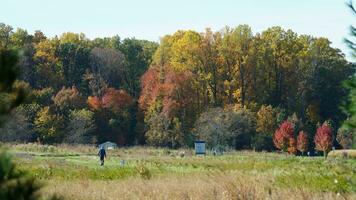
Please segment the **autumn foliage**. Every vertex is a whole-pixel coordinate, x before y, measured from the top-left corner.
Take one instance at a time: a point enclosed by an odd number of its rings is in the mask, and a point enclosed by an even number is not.
[[[279,149],[283,151],[287,151],[291,153],[294,153],[296,150],[295,146],[296,143],[293,135],[294,129],[293,124],[287,121],[284,121],[280,126],[275,132],[273,140],[275,146]]]
[[[303,131],[300,131],[297,138],[297,149],[301,152],[302,152],[303,155],[308,149],[308,138],[307,134]]]
[[[314,138],[315,146],[317,150],[325,152],[324,153],[325,158],[327,153],[327,152],[331,150],[333,138],[332,137],[332,130],[329,124],[325,122],[321,125],[321,126],[317,128],[317,130],[316,134]]]
[[[141,95],[139,101],[139,105],[141,109],[145,112],[151,106],[155,103],[157,99],[162,100],[162,112],[166,117],[171,118],[175,117],[181,109],[192,105],[193,99],[191,92],[191,74],[188,72],[179,72],[174,70],[169,67],[165,67],[165,69],[158,69],[158,67],[153,67],[146,72],[141,79],[142,86],[142,90]]]
[[[63,87],[52,99],[55,105],[62,109],[70,108],[69,109],[79,108],[84,104],[85,100],[83,100],[83,98],[80,94],[77,88],[73,86],[74,87],[69,88]]]
[[[124,109],[128,107],[132,104],[132,98],[126,91],[122,90],[117,90],[113,88],[108,88],[105,92],[101,100],[102,102],[102,107],[105,108],[109,109],[115,112],[119,112]]]
[[[122,90],[117,90],[113,88],[110,88],[106,89],[102,97],[101,98],[96,96],[89,96],[87,102],[90,108],[94,109],[92,110],[108,109],[112,110],[114,112],[119,112],[132,104],[132,98],[126,91]]]
[[[101,101],[99,97],[93,96],[89,96],[87,102],[90,108],[92,108],[94,110],[98,110],[102,107],[101,105]]]

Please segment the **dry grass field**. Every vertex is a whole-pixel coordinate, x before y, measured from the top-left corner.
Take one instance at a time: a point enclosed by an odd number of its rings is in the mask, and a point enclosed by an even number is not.
[[[99,165],[95,147],[62,145],[56,146],[48,146],[32,144],[24,145],[7,145],[8,150],[12,153],[20,168],[28,170],[34,176],[40,179],[45,185],[42,191],[45,195],[57,194],[69,199],[95,200],[100,199],[356,199],[356,159],[331,156],[326,160],[321,157],[299,157],[273,153],[261,153],[242,151],[228,152],[221,156],[195,156],[192,150],[174,150],[143,147],[122,148],[108,151],[108,158],[103,168]]]

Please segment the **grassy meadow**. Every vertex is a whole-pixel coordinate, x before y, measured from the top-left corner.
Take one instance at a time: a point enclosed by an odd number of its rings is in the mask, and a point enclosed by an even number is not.
[[[100,166],[96,154],[98,149],[88,146],[71,146],[65,145],[51,146],[32,144],[19,144],[17,145],[6,145],[8,150],[13,156],[19,168],[29,171],[31,175],[41,180],[45,185],[42,191],[45,195],[57,194],[62,196],[66,199],[165,199],[356,199],[356,159],[347,159],[339,157],[330,157],[326,160],[322,157],[300,157],[274,153],[262,153],[242,151],[228,152],[221,156],[195,156],[193,150],[175,150],[144,147],[121,148],[107,151],[108,157],[104,166]]]

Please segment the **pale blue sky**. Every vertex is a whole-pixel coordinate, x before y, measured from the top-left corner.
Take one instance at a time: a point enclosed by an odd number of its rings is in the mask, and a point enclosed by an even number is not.
[[[348,28],[356,19],[345,5],[346,0],[152,0],[148,1],[138,0],[0,0],[0,21],[13,26],[15,28],[20,27],[26,29],[32,34],[35,30],[41,30],[48,36],[59,35],[64,32],[83,32],[90,38],[118,35],[123,38],[128,37],[158,41],[160,36],[172,33],[180,29],[192,29],[200,32],[209,27],[216,31],[227,25],[232,27],[242,24],[249,24],[254,32],[260,32],[269,27],[277,25],[287,29],[291,29],[300,34],[307,34],[326,37],[333,41],[333,46],[341,49],[347,55],[349,51],[342,39],[348,35]]]

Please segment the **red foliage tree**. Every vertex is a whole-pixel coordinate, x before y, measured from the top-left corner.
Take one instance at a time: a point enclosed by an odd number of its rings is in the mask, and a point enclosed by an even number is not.
[[[287,148],[291,147],[291,143],[296,143],[290,140],[295,138],[293,136],[294,129],[293,125],[288,121],[286,119],[275,132],[274,136],[273,141],[276,147],[281,150],[284,151],[294,152],[294,150]]]
[[[145,112],[156,99],[159,93],[160,89],[160,82],[159,77],[160,79],[160,73],[158,69],[154,67],[150,67],[141,78],[141,93],[138,103],[139,101],[139,106],[141,110]]]
[[[161,66],[151,66],[141,78],[141,94],[139,100],[139,107],[143,114],[147,129],[146,136],[153,143],[162,144],[168,141],[164,133],[169,132],[172,137],[181,137],[183,133],[193,126],[196,114],[194,94],[193,76],[190,71],[182,71],[171,68],[168,64]],[[179,127],[181,122],[185,124],[184,128]],[[158,126],[161,122],[165,126]]]
[[[92,96],[88,97],[88,101],[87,102],[90,108],[94,109],[92,110],[108,109],[114,112],[115,113],[117,113],[124,109],[128,107],[132,104],[132,98],[126,91],[122,90],[117,90],[113,88],[110,88],[106,89],[102,97]]]
[[[162,112],[168,117],[172,118],[177,115],[179,111],[185,109],[189,106],[191,106],[193,101],[191,93],[191,84],[190,80],[191,78],[191,74],[187,72],[178,72],[171,70],[167,70],[163,86],[165,93],[163,100],[163,105]]]
[[[308,136],[304,131],[300,131],[297,138],[297,148],[301,153],[302,151],[302,156],[308,149]]]
[[[117,90],[113,88],[107,88],[101,100],[102,107],[108,109],[112,110],[114,113],[118,113],[128,107],[132,104],[132,98],[126,91],[122,90]]]
[[[325,122],[321,126],[317,128],[316,134],[314,138],[315,145],[317,150],[322,151],[323,151],[324,155],[325,159],[327,155],[327,152],[331,150],[333,138],[332,137],[332,130],[329,124]]]
[[[162,102],[162,113],[171,118],[177,115],[179,111],[188,106],[191,106],[193,101],[191,93],[192,90],[191,85],[191,79],[192,75],[188,72],[179,72],[172,70],[170,67],[166,66],[159,69],[159,67],[152,67],[142,76],[141,81],[141,89],[142,87],[141,95],[139,99],[139,105],[141,110],[145,111],[158,99],[156,98],[161,98]]]

